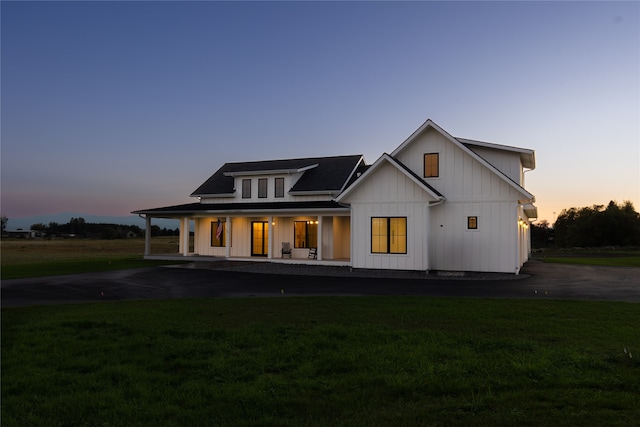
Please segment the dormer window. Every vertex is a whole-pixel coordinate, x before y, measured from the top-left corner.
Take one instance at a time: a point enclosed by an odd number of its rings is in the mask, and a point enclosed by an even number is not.
[[[251,179],[243,179],[242,182],[242,198],[244,199],[251,198]]]
[[[284,196],[284,178],[282,177],[279,177],[275,178],[275,197],[278,198],[283,198]]]
[[[424,155],[424,178],[430,178],[439,177],[439,153],[428,153]]]
[[[259,179],[258,180],[258,198],[267,198],[268,183],[268,179],[266,178],[261,178]]]

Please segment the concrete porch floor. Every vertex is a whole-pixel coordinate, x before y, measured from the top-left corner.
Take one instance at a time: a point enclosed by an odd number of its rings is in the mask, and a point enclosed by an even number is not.
[[[334,266],[350,266],[352,262],[348,259],[340,259],[322,260],[303,258],[278,258],[256,257],[228,257],[204,256],[193,254],[186,256],[178,254],[154,254],[150,255],[145,255],[143,259],[150,260],[185,261],[188,262],[212,262],[235,261],[262,263],[295,264]]]

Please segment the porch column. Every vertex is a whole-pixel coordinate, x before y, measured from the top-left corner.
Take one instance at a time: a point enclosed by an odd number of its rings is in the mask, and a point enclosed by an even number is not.
[[[268,219],[268,231],[267,254],[267,258],[273,258],[273,216],[269,216]]]
[[[317,241],[318,246],[317,249],[317,258],[318,260],[322,260],[322,256],[323,250],[322,252],[323,241],[322,236],[323,238],[323,218],[322,216],[318,216],[318,221],[317,234],[318,232]]]
[[[183,256],[188,256],[189,250],[190,221],[188,217],[181,218],[181,231],[180,235],[181,239],[181,248]]]
[[[144,256],[146,256],[150,255],[150,249],[151,227],[151,219],[147,214],[145,217],[145,241]]]
[[[225,257],[230,257],[231,234],[231,217],[227,216],[226,219],[225,241]]]

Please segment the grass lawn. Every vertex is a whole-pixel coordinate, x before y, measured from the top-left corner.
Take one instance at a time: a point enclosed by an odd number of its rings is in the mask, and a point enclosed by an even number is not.
[[[551,263],[562,263],[588,265],[625,267],[640,267],[640,256],[601,257],[597,256],[587,256],[573,257],[569,256],[563,257],[545,257],[543,261]]]
[[[54,240],[34,239],[1,239],[1,279],[11,279],[66,274],[114,270],[156,265],[169,263],[165,261],[146,261],[141,258],[144,252],[144,239],[124,239],[110,240],[88,239],[58,239]],[[178,253],[178,237],[158,237],[152,239],[151,247],[157,253]]]
[[[2,309],[2,426],[78,425],[87,426],[463,426],[528,425],[538,426],[635,425],[640,418],[640,308],[632,303],[511,300],[477,300],[410,297],[290,297],[265,299],[227,299],[127,302]]]

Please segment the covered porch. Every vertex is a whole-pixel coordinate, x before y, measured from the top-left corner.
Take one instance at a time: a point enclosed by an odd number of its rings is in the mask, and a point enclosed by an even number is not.
[[[168,209],[135,212],[145,217],[145,259],[167,259],[203,261],[228,260],[260,262],[265,261],[283,263],[349,266],[351,262],[350,245],[350,208],[331,202],[316,202],[314,206],[288,203],[286,207],[279,204],[279,209],[243,209],[250,204],[235,204],[240,206],[195,204]],[[168,218],[180,220],[178,254],[153,254],[151,246],[151,230],[153,218]]]

